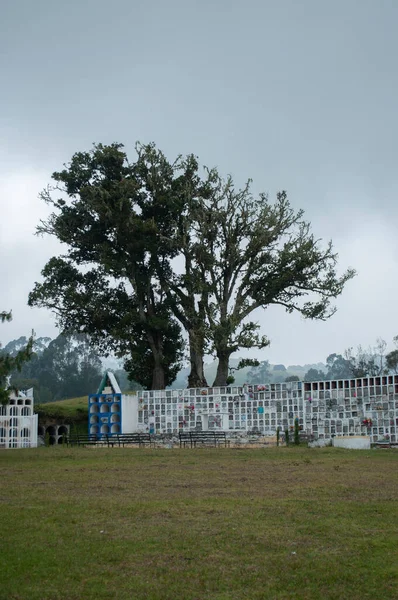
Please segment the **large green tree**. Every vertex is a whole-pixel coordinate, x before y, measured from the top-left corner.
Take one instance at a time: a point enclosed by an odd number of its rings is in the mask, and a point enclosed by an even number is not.
[[[231,354],[242,348],[263,348],[270,343],[265,336],[259,334],[259,324],[250,317],[257,308],[266,309],[273,305],[282,306],[288,313],[299,312],[304,318],[323,320],[330,318],[336,309],[332,301],[341,294],[347,281],[356,274],[351,268],[338,277],[337,270],[337,256],[330,241],[324,246],[311,232],[310,224],[303,219],[303,211],[293,211],[285,192],[278,193],[275,202],[271,203],[266,195],[253,196],[250,182],[242,189],[236,189],[230,176],[226,181],[213,174],[211,194],[200,198],[200,207],[196,209],[196,244],[194,248],[194,261],[207,287],[204,305],[208,321],[210,342],[219,361],[217,375],[213,385],[224,384],[228,375],[228,365]]]
[[[24,363],[30,359],[33,353],[33,346],[34,340],[33,333],[24,347],[20,348],[13,354],[6,352],[0,352],[0,404],[6,404],[9,398],[9,394],[13,387],[10,383],[10,378],[13,371],[20,371]],[[0,322],[3,323],[12,319],[11,312],[2,311],[0,314]]]
[[[38,232],[55,236],[66,245],[64,256],[52,258],[43,269],[44,282],[36,284],[29,297],[29,304],[48,307],[55,311],[62,330],[86,333],[103,350],[109,349],[126,358],[131,377],[146,386],[161,389],[172,382],[182,357],[183,343],[177,323],[171,320],[170,309],[157,279],[157,266],[163,263],[165,271],[175,252],[168,241],[174,230],[173,217],[178,209],[178,202],[170,192],[160,197],[150,191],[156,184],[157,173],[148,172],[143,184],[143,163],[130,165],[120,144],[108,146],[96,145],[91,152],[75,154],[64,170],[53,174],[56,185],[46,189],[41,196],[53,209],[51,216],[39,226]],[[147,375],[151,368],[151,382]]]
[[[213,352],[218,359],[218,370],[214,385],[221,385],[227,382],[230,355],[242,348],[264,348],[269,344],[252,315],[256,310],[278,305],[312,319],[327,319],[335,312],[332,302],[342,291],[345,284],[354,274],[351,269],[339,277],[336,271],[337,257],[330,242],[324,246],[313,235],[301,211],[295,212],[290,205],[285,192],[280,193],[272,204],[264,194],[254,197],[248,184],[242,189],[236,189],[231,178],[223,180],[215,169],[204,169],[200,175],[197,159],[191,155],[171,162],[153,145],[137,145],[137,161],[131,165],[121,145],[95,146],[91,152],[74,154],[71,162],[62,172],[54,174],[55,188],[46,190],[41,197],[54,208],[53,214],[40,228],[41,232],[55,236],[67,245],[67,255],[49,262],[43,271],[44,283],[36,285],[29,303],[49,307],[56,311],[63,327],[83,331],[107,344],[117,344],[120,352],[128,350],[130,369],[141,355],[147,367],[153,363],[152,387],[164,387],[168,380],[167,367],[171,364],[171,374],[180,358],[182,346],[176,319],[188,334],[191,371],[188,380],[189,386],[206,386],[202,359],[206,352]],[[119,295],[118,301],[123,310],[112,312],[112,322],[107,318],[111,294]],[[147,349],[146,353],[136,346],[137,335]]]
[[[202,214],[201,207],[204,200],[210,197],[218,183],[218,176],[216,170],[205,170],[202,177],[199,173],[199,165],[197,160],[192,154],[184,158],[179,156],[172,163],[153,144],[137,146],[138,158],[136,164],[135,175],[139,184],[156,205],[165,205],[174,226],[167,231],[159,227],[157,233],[161,241],[168,249],[168,257],[157,252],[151,253],[160,286],[165,294],[171,311],[188,334],[190,369],[188,377],[188,387],[206,387],[207,383],[204,371],[204,355],[209,346],[209,332],[205,307],[208,299],[209,289],[198,263],[196,253],[198,238],[197,233]],[[170,262],[170,255],[176,260]],[[155,212],[154,219],[159,219]]]

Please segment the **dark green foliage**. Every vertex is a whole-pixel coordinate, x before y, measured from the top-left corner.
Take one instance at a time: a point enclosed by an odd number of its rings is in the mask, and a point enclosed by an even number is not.
[[[286,376],[285,381],[286,383],[291,382],[295,382],[300,381],[300,378],[296,375],[291,375],[287,377]]]
[[[278,425],[276,433],[276,441],[278,447],[280,443],[280,428]]]
[[[315,381],[357,378],[372,376],[379,376],[388,372],[388,370],[394,370],[394,351],[385,356],[386,342],[380,338],[376,342],[376,347],[365,350],[359,345],[355,355],[352,348],[347,349],[343,354],[345,355],[333,353],[328,356],[326,360],[326,373],[317,369],[311,368],[304,376],[304,381]]]
[[[340,354],[333,353],[327,357],[326,362],[327,372],[326,379],[339,379],[350,378],[352,375],[352,362],[348,359],[344,357]]]
[[[223,385],[228,373],[229,356],[241,348],[265,348],[269,343],[266,337],[259,334],[258,323],[247,320],[255,309],[272,305],[282,306],[290,313],[298,310],[305,318],[325,320],[334,314],[335,308],[331,302],[341,294],[346,282],[356,274],[350,269],[339,278],[336,271],[337,257],[330,242],[324,248],[310,231],[310,223],[303,221],[303,211],[293,211],[285,192],[278,193],[275,202],[271,203],[264,193],[255,198],[250,190],[251,181],[242,189],[236,189],[231,178],[224,180],[214,170],[211,184],[212,192],[209,197],[200,199],[200,211],[197,221],[197,243],[194,256],[208,288],[208,294],[204,303],[208,323],[211,345],[219,360],[218,371],[214,385]]]
[[[261,362],[258,366],[254,367],[248,374],[247,377],[248,383],[255,384],[261,384],[266,382],[270,380],[270,367],[269,362],[270,361],[266,360]]]
[[[388,369],[396,374],[398,373],[398,349],[392,351],[386,355],[386,365]]]
[[[19,373],[15,369],[11,375],[11,384],[13,388],[24,389],[33,388],[36,403],[41,404],[60,399],[85,395],[95,392],[102,375],[102,366],[100,358],[93,350],[86,336],[82,335],[73,336],[60,335],[52,341],[46,340],[47,347],[35,341],[33,345],[33,354],[30,361],[23,364]],[[6,346],[12,348],[12,342]]]
[[[5,404],[8,402],[10,390],[14,387],[9,382],[11,374],[15,371],[21,371],[23,365],[32,358],[34,340],[33,335],[27,341],[25,346],[21,347],[12,354],[11,354],[5,350],[3,352],[0,345],[0,404]],[[0,322],[10,321],[12,318],[11,312],[0,312]]]
[[[182,357],[183,343],[178,325],[173,321],[167,300],[158,283],[157,268],[162,263],[165,277],[168,270],[168,261],[176,254],[168,240],[174,230],[174,216],[181,208],[176,197],[171,190],[165,195],[155,193],[158,185],[156,174],[151,171],[146,155],[134,165],[129,164],[121,145],[103,146],[99,144],[91,152],[75,154],[67,168],[52,175],[57,187],[45,190],[41,196],[54,210],[49,219],[38,228],[39,232],[53,235],[67,246],[65,256],[52,258],[43,269],[44,283],[37,283],[29,298],[29,305],[45,306],[53,310],[57,316],[58,322],[64,331],[84,333],[90,336],[91,343],[104,353],[112,351],[125,358],[131,378],[148,387],[162,388],[173,381]],[[174,174],[165,168],[163,174],[172,187]]]
[[[324,372],[314,368],[310,368],[304,376],[304,381],[322,381],[326,379],[327,379],[327,377]]]
[[[95,344],[126,358],[132,377],[147,387],[152,372],[152,387],[163,387],[172,381],[182,358],[183,343],[174,316],[188,334],[191,371],[188,380],[190,386],[206,386],[202,359],[207,350],[218,357],[218,369],[214,385],[224,385],[228,376],[230,355],[242,348],[265,348],[270,342],[259,331],[259,324],[248,319],[257,308],[278,305],[290,312],[298,311],[306,318],[326,320],[335,312],[333,301],[341,294],[346,282],[354,276],[353,269],[337,277],[337,257],[330,242],[324,246],[313,235],[301,211],[293,211],[285,192],[279,192],[272,203],[264,193],[254,198],[249,183],[242,189],[236,189],[230,176],[225,181],[214,168],[200,176],[198,160],[192,155],[169,162],[154,145],[137,145],[137,161],[130,165],[120,143],[107,146],[99,144],[90,152],[76,153],[65,170],[52,174],[57,187],[47,189],[41,196],[55,211],[39,228],[39,232],[53,235],[68,247],[65,256],[51,259],[43,271],[44,283],[36,285],[28,300],[31,305],[46,306],[54,311],[63,330],[87,333]]]

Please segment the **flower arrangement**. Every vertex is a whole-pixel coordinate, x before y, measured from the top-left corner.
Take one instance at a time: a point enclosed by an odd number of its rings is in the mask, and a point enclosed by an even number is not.
[[[207,390],[202,390],[201,393],[202,396],[207,395]]]
[[[372,427],[373,423],[371,418],[365,418],[362,422],[363,425],[369,428],[370,427]]]

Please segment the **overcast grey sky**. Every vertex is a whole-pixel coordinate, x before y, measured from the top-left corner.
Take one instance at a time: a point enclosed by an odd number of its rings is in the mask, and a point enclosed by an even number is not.
[[[56,335],[52,318],[47,311],[26,307],[27,296],[47,259],[60,250],[55,242],[33,236],[36,224],[47,212],[37,199],[38,192],[75,151],[88,149],[93,142],[122,141],[133,155],[134,141],[154,141],[169,157],[193,151],[207,166],[217,165],[224,174],[231,173],[239,183],[252,176],[255,188],[273,194],[285,188],[295,208],[304,208],[317,236],[334,241],[342,269],[352,265],[359,273],[338,301],[338,313],[327,323],[306,322],[277,308],[257,313],[263,331],[273,342],[260,358],[287,364],[315,362],[351,346],[373,344],[378,335],[390,342],[398,332],[396,301],[398,295],[397,188],[398,1],[392,0],[154,0],[147,2],[135,0],[2,0],[0,23],[0,211],[0,310],[13,308],[14,322],[0,326],[0,340],[4,343],[35,328],[37,335]]]

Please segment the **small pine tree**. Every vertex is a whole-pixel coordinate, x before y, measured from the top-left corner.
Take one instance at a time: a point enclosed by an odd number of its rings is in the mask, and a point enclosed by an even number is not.
[[[299,420],[300,419],[296,418],[294,424],[294,441],[295,445],[299,445],[300,441],[299,428]]]
[[[285,438],[286,446],[288,446],[290,441],[289,436],[289,431],[287,428],[285,431]]]
[[[280,443],[280,427],[277,427],[276,435],[276,439],[277,445],[278,447]]]

